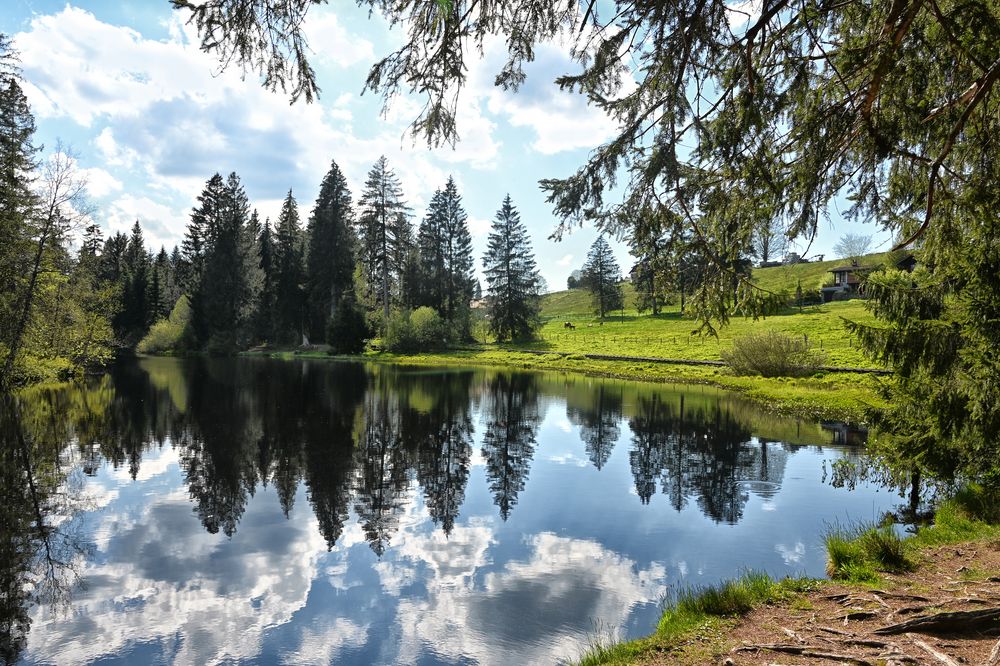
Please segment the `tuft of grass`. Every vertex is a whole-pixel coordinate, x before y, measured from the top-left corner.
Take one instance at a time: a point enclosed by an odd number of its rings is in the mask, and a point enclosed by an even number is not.
[[[827,551],[827,574],[834,579],[866,584],[875,584],[879,582],[879,572],[900,573],[910,571],[915,567],[909,555],[906,543],[891,527],[860,526],[852,528],[837,527],[830,528],[825,537],[825,543]]]
[[[746,614],[758,606],[789,600],[814,589],[822,583],[808,578],[788,578],[776,581],[763,572],[749,571],[738,578],[724,581],[716,585],[687,588],[678,592],[673,602],[665,611],[654,634],[649,637],[628,642],[592,641],[590,647],[576,663],[580,666],[595,666],[599,664],[627,662],[653,650],[661,650],[676,646],[692,636],[709,634],[723,626],[726,622]]]

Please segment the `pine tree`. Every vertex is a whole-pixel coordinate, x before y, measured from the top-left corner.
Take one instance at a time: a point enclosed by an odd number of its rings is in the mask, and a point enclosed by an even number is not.
[[[355,240],[353,228],[353,213],[351,207],[351,195],[345,178],[336,162],[332,162],[330,169],[322,181],[319,194],[308,223],[308,258],[306,272],[308,300],[309,329],[311,338],[317,341],[325,339],[327,325],[337,309],[339,301],[346,292],[353,289],[353,278],[355,263]]]
[[[137,219],[134,224],[126,246],[123,259],[124,267],[124,274],[121,282],[123,290],[122,310],[118,318],[118,333],[122,342],[127,346],[134,346],[146,333],[150,324],[151,312],[149,300],[150,258],[145,245],[141,226]]]
[[[473,295],[475,280],[473,268],[472,242],[467,223],[467,215],[463,207],[453,178],[449,177],[444,189],[436,191],[418,233],[418,241],[423,285],[422,304],[435,308],[448,323],[452,331],[462,336],[468,336],[469,320],[468,305]]]
[[[262,228],[257,210],[254,209],[245,225],[241,228],[239,252],[243,276],[244,299],[240,309],[238,338],[245,344],[259,341],[257,324],[261,297],[264,286],[264,275],[261,265],[261,244]]]
[[[221,201],[224,195],[225,184],[221,175],[216,173],[208,180],[204,189],[197,199],[198,204],[193,210],[181,246],[182,268],[179,272],[181,287],[187,294],[193,294],[200,282],[206,253],[212,242],[212,237],[219,225]]]
[[[232,172],[219,191],[215,189],[217,181],[214,176],[203,195],[199,216],[192,215],[193,225],[205,229],[202,260],[195,289],[191,299],[192,322],[198,342],[218,351],[231,350],[247,342],[238,338],[241,331],[248,297],[242,251],[243,236],[249,215],[249,202],[238,176]]]
[[[630,251],[637,261],[631,272],[637,298],[637,308],[640,312],[649,309],[654,316],[658,314],[667,297],[667,281],[668,235],[671,225],[667,221],[668,212],[647,208],[638,215],[629,238]]]
[[[303,328],[304,311],[303,292],[304,267],[302,230],[300,225],[297,204],[290,189],[283,204],[275,230],[274,264],[275,276],[275,303],[274,310],[276,339],[286,343],[300,341]]]
[[[499,341],[529,338],[539,326],[538,316],[540,305],[541,279],[526,231],[508,193],[496,215],[488,240],[488,248],[483,258],[484,270],[487,282],[487,296],[491,331]]]
[[[597,239],[589,250],[586,262],[583,268],[583,277],[585,286],[591,292],[595,311],[602,320],[609,312],[621,308],[623,304],[623,295],[620,283],[622,279],[620,269],[615,259],[610,246],[602,233]]]
[[[162,246],[151,267],[150,278],[147,299],[149,306],[149,323],[152,324],[168,316],[173,305],[169,296],[169,284],[171,280],[171,268],[169,258],[166,251]]]
[[[274,237],[269,218],[266,218],[259,239],[259,266],[261,278],[261,290],[256,304],[255,323],[256,336],[258,340],[274,341],[275,335],[276,276],[275,252]]]
[[[358,221],[360,246],[360,258],[368,291],[367,297],[373,306],[382,310],[383,324],[388,323],[391,307],[399,301],[401,291],[401,274],[412,240],[406,215],[408,210],[403,199],[400,183],[393,171],[389,168],[386,158],[382,155],[369,172],[359,204],[360,212]]]

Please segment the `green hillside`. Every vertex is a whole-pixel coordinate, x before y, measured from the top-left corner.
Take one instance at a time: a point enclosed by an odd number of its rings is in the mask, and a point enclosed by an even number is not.
[[[860,299],[804,307],[802,311],[790,309],[780,314],[757,320],[734,316],[727,327],[720,328],[718,338],[691,335],[697,322],[681,315],[678,304],[667,306],[661,315],[638,314],[634,308],[635,292],[631,285],[625,283],[626,307],[623,318],[618,311],[601,323],[593,313],[589,292],[580,289],[545,294],[542,303],[543,324],[538,340],[517,347],[575,353],[591,353],[703,360],[720,360],[722,351],[731,346],[733,338],[755,332],[772,330],[807,339],[812,346],[825,352],[829,365],[853,367],[872,367],[872,362],[864,357],[844,328],[844,319],[868,323],[873,320]],[[829,268],[846,263],[843,259],[753,270],[753,279],[763,288],[776,292],[794,293],[800,279],[804,290],[818,290],[821,279],[830,275]],[[860,265],[877,265],[886,259],[886,253],[863,257]]]
[[[751,279],[762,288],[778,293],[785,291],[791,294],[795,292],[796,288],[800,281],[804,291],[818,290],[822,281],[832,281],[833,275],[828,271],[833,267],[849,263],[849,260],[840,258],[827,261],[802,263],[764,268],[754,268]],[[885,262],[888,252],[863,256],[858,263],[863,266],[875,266]]]

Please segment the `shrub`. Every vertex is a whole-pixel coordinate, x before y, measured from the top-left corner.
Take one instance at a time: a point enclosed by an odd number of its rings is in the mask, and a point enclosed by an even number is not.
[[[182,295],[175,304],[168,318],[154,323],[147,334],[135,347],[138,352],[146,354],[157,354],[180,349],[184,346],[185,333],[191,318],[191,312],[189,300],[186,295]]]
[[[344,297],[340,301],[336,310],[328,325],[327,334],[327,341],[331,348],[331,353],[338,354],[357,354],[363,352],[366,340],[369,336],[369,331],[364,314],[353,297]]]
[[[760,375],[766,377],[795,377],[811,375],[816,372],[825,361],[825,356],[809,349],[808,345],[804,340],[773,331],[765,333],[747,335],[735,339],[732,348],[722,353],[722,358],[737,375]]]
[[[425,351],[441,347],[445,342],[445,325],[436,311],[428,307],[421,307],[411,313],[404,311],[398,312],[391,315],[383,340],[384,347],[390,351],[406,353]]]
[[[413,311],[409,318],[417,345],[422,350],[439,348],[445,345],[447,336],[445,324],[439,315],[432,307],[420,307]]]

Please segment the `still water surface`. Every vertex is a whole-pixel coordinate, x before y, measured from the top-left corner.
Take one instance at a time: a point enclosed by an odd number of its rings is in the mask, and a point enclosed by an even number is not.
[[[317,361],[141,359],[75,389],[35,390],[0,405],[2,499],[0,646],[6,659],[40,664],[127,663],[547,664],[577,656],[593,636],[613,631],[627,638],[650,633],[670,592],[759,568],[775,575],[823,573],[822,531],[827,523],[871,519],[900,502],[893,493],[866,484],[849,491],[830,484],[831,462],[861,453],[843,442],[844,430],[761,412],[732,395],[705,387],[667,387],[554,374],[398,367]]]

